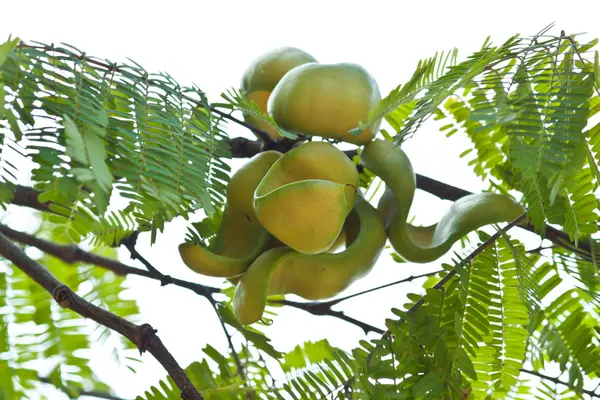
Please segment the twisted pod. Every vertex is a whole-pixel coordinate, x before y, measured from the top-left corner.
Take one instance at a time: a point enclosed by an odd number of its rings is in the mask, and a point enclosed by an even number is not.
[[[341,233],[344,222],[353,205],[357,195],[359,177],[355,166],[342,151],[330,143],[322,142],[307,142],[289,151],[276,161],[264,177],[256,189],[254,196],[254,209],[262,226],[285,245],[301,253],[312,254],[324,252],[332,247]]]
[[[250,324],[260,320],[264,311],[268,295],[285,294],[295,294],[309,300],[317,300],[332,297],[349,287],[353,282],[370,272],[377,260],[386,242],[385,226],[376,209],[360,196],[355,200],[355,205],[345,222],[344,229],[346,240],[346,249],[337,253],[326,253],[310,255],[297,252],[286,247],[275,248],[267,251],[255,260],[241,277],[236,286],[233,302],[233,312],[241,324]]]
[[[423,263],[434,261],[446,253],[456,241],[470,232],[488,224],[511,221],[526,211],[521,205],[509,197],[501,194],[491,193],[472,194],[461,198],[454,202],[437,224],[424,227],[415,226],[407,222],[409,211],[412,204],[416,187],[416,178],[409,159],[400,147],[389,141],[375,140],[366,145],[361,153],[361,160],[364,166],[384,181],[386,185],[385,191],[378,205],[378,209],[385,221],[390,242],[398,254],[410,262]]]
[[[218,230],[213,246],[209,249],[195,243],[182,243],[179,247],[180,254],[185,264],[191,269],[200,274],[217,277],[234,277],[244,272],[248,267],[265,249],[273,239],[259,221],[253,207],[254,192],[265,175],[277,160],[281,157],[281,153],[274,151],[267,151],[258,154],[252,158],[235,173],[233,174],[227,187],[226,202],[221,225]]]

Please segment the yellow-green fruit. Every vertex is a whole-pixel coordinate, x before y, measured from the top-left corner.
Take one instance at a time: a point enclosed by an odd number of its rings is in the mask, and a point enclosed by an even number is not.
[[[330,143],[324,142],[307,142],[293,149],[279,158],[265,176],[255,191],[254,200],[254,207],[259,220],[266,230],[287,246],[301,253],[312,254],[324,252],[331,248],[340,234],[345,220],[352,207],[357,194],[359,177],[355,166],[345,154]]]
[[[241,82],[241,93],[257,104],[263,112],[267,113],[267,105],[270,94],[280,80],[287,72],[296,67],[303,64],[316,61],[311,55],[297,48],[291,47],[279,47],[263,54],[253,61],[244,73]],[[268,133],[274,141],[280,138],[279,133],[267,122],[244,113],[244,120],[259,129]]]
[[[360,145],[370,142],[379,129],[380,120],[357,135],[353,135],[348,131],[358,127],[359,122],[366,119],[370,110],[380,102],[381,96],[376,80],[362,67],[353,63],[321,64],[312,63],[297,67],[287,73],[278,83],[269,99],[268,110],[281,129],[309,136],[318,136],[340,140]]]
[[[261,225],[254,210],[253,203],[254,191],[273,164],[281,157],[281,153],[274,151],[266,151],[255,156],[246,163],[232,176],[227,188],[227,197],[221,225],[216,235],[213,247],[209,249],[195,243],[184,243],[179,246],[179,252],[185,264],[191,269],[203,275],[227,278],[236,276],[244,272],[248,267],[266,248],[271,236]]]
[[[386,222],[388,238],[393,247],[400,256],[409,262],[424,263],[434,261],[446,253],[456,241],[470,232],[488,224],[512,221],[526,211],[521,205],[506,195],[494,193],[481,193],[468,195],[457,200],[447,211],[438,223],[430,226],[415,226],[408,223],[407,219],[416,187],[416,179],[409,159],[399,146],[389,141],[377,140],[366,145],[361,153],[361,160],[364,166],[384,181],[387,186],[378,206],[379,211]]]
[[[366,275],[375,264],[386,242],[386,236],[384,224],[377,211],[363,197],[358,197],[354,208],[346,220],[344,231],[358,232],[347,245],[346,249],[336,254],[327,253],[312,255],[302,254],[284,247],[268,250],[255,260],[239,280],[236,286],[233,302],[233,312],[241,324],[251,324],[261,319],[264,311],[268,295],[294,294],[309,300],[319,300],[333,297],[347,288],[356,280]]]

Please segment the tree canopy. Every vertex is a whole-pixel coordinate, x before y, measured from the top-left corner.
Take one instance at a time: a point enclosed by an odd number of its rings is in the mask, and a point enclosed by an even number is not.
[[[116,63],[90,56],[73,46],[23,42],[14,37],[0,45],[0,206],[36,209],[40,227],[33,233],[0,223],[0,399],[38,398],[49,385],[74,398],[85,395],[120,400],[90,369],[85,351],[93,342],[111,343],[112,356],[133,368],[151,354],[165,369],[165,377],[138,399],[337,398],[457,399],[600,398],[600,275],[598,267],[598,186],[600,182],[600,64],[596,41],[563,32],[555,34],[552,24],[532,36],[516,35],[497,45],[487,38],[478,51],[461,58],[456,48],[420,61],[411,76],[384,97],[350,133],[357,135],[384,120],[387,124],[377,137],[402,147],[428,123],[448,135],[466,135],[473,145],[461,153],[489,191],[514,197],[527,213],[507,223],[477,230],[452,248],[454,261],[429,274],[420,292],[410,294],[408,304],[384,304],[397,318],[385,320],[386,331],[333,309],[341,302],[368,292],[344,293],[329,300],[302,302],[282,295],[269,297],[264,318],[254,325],[240,325],[233,311],[234,285],[228,281],[218,288],[184,280],[160,271],[135,248],[139,236],[146,233],[154,244],[167,225],[179,217],[189,220],[187,239],[210,245],[220,225],[233,158],[249,158],[271,149],[284,153],[309,139],[280,127],[274,119],[234,86],[224,91],[220,102],[210,102],[201,88],[183,86],[167,73],[150,73],[134,62]],[[189,290],[208,301],[219,318],[230,349],[225,353],[208,344],[203,358],[188,365],[179,365],[151,326],[142,322],[136,301],[123,299],[127,276],[133,275]],[[283,307],[293,307],[318,316],[329,315],[379,335],[377,340],[361,340],[351,352],[326,341],[301,343],[292,352],[280,352],[260,330]],[[417,173],[415,188],[455,202],[471,193]],[[381,182],[361,161],[361,148],[343,148],[359,171],[359,189],[372,196],[382,192]],[[235,116],[250,115],[283,136],[280,141]],[[228,135],[231,124],[244,125],[256,135],[256,141]],[[530,248],[512,234],[517,229],[539,237],[540,247]],[[116,249],[123,247],[147,269],[130,266],[118,260]],[[53,363],[50,373],[41,375],[32,363],[42,358]],[[287,378],[274,380],[272,366],[272,360]],[[382,255],[401,263],[407,262],[393,251]],[[559,366],[560,377],[547,372],[551,366]],[[234,344],[232,331],[245,339]],[[392,284],[412,281],[414,276]]]

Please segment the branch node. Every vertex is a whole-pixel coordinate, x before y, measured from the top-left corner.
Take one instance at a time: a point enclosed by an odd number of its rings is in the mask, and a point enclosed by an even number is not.
[[[139,339],[137,345],[140,352],[140,355],[147,350],[151,343],[155,340],[156,336],[157,330],[153,328],[150,324],[144,323],[139,328]]]
[[[58,304],[63,308],[70,308],[72,304],[73,293],[71,289],[65,285],[63,285],[56,288],[53,292],[53,297]]]
[[[160,285],[163,286],[164,286],[175,283],[174,282],[173,277],[169,275],[163,275],[160,279]]]

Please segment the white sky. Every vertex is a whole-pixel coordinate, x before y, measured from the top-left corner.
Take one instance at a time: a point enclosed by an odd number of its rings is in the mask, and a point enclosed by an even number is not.
[[[350,62],[361,64],[376,78],[384,95],[410,77],[418,60],[456,46],[461,58],[478,49],[488,34],[497,45],[514,34],[532,35],[552,21],[556,22],[555,35],[563,28],[567,33],[586,32],[588,40],[600,36],[600,1],[507,1],[488,3],[477,1],[430,1],[424,2],[378,1],[363,2],[351,1],[167,1],[16,1],[2,0],[1,6],[0,40],[4,41],[10,33],[27,41],[66,42],[93,56],[121,62],[129,57],[151,72],[166,71],[182,84],[196,83],[214,102],[227,88],[236,87],[245,68],[258,55],[275,47],[286,45],[300,47],[323,63]],[[203,356],[201,350],[207,342],[224,352],[226,343],[216,318],[207,301],[185,290],[172,286],[162,288],[152,280],[130,278],[130,296],[137,298],[145,321],[154,326],[165,344],[183,367]],[[404,146],[417,172],[475,192],[485,187],[458,155],[470,145],[463,135],[447,139],[440,133],[425,129]],[[274,324],[264,330],[278,350],[285,351],[304,341],[328,338],[332,344],[350,350],[365,336],[360,329],[332,318],[316,317],[295,309],[282,309]],[[92,362],[96,372],[124,398],[133,398],[166,374],[150,354],[145,354],[136,376],[107,362],[108,356],[99,351]],[[150,248],[143,239],[139,249],[160,271],[182,278],[218,286],[220,280],[201,277],[188,270],[180,260],[177,249],[185,234],[186,222],[177,220],[167,227],[158,244]],[[391,317],[390,307],[402,307],[407,291],[419,291],[420,283],[397,286],[349,301],[339,306],[351,316],[384,328],[384,318]],[[403,265],[394,263],[385,253],[371,274],[348,289],[347,294],[439,268],[441,260],[427,265]],[[426,224],[436,222],[450,204],[419,192],[411,213],[417,217],[416,222]],[[11,220],[15,229],[26,229],[23,216],[13,210]],[[252,136],[243,128],[231,126],[231,136]],[[123,261],[134,264],[123,252]]]

